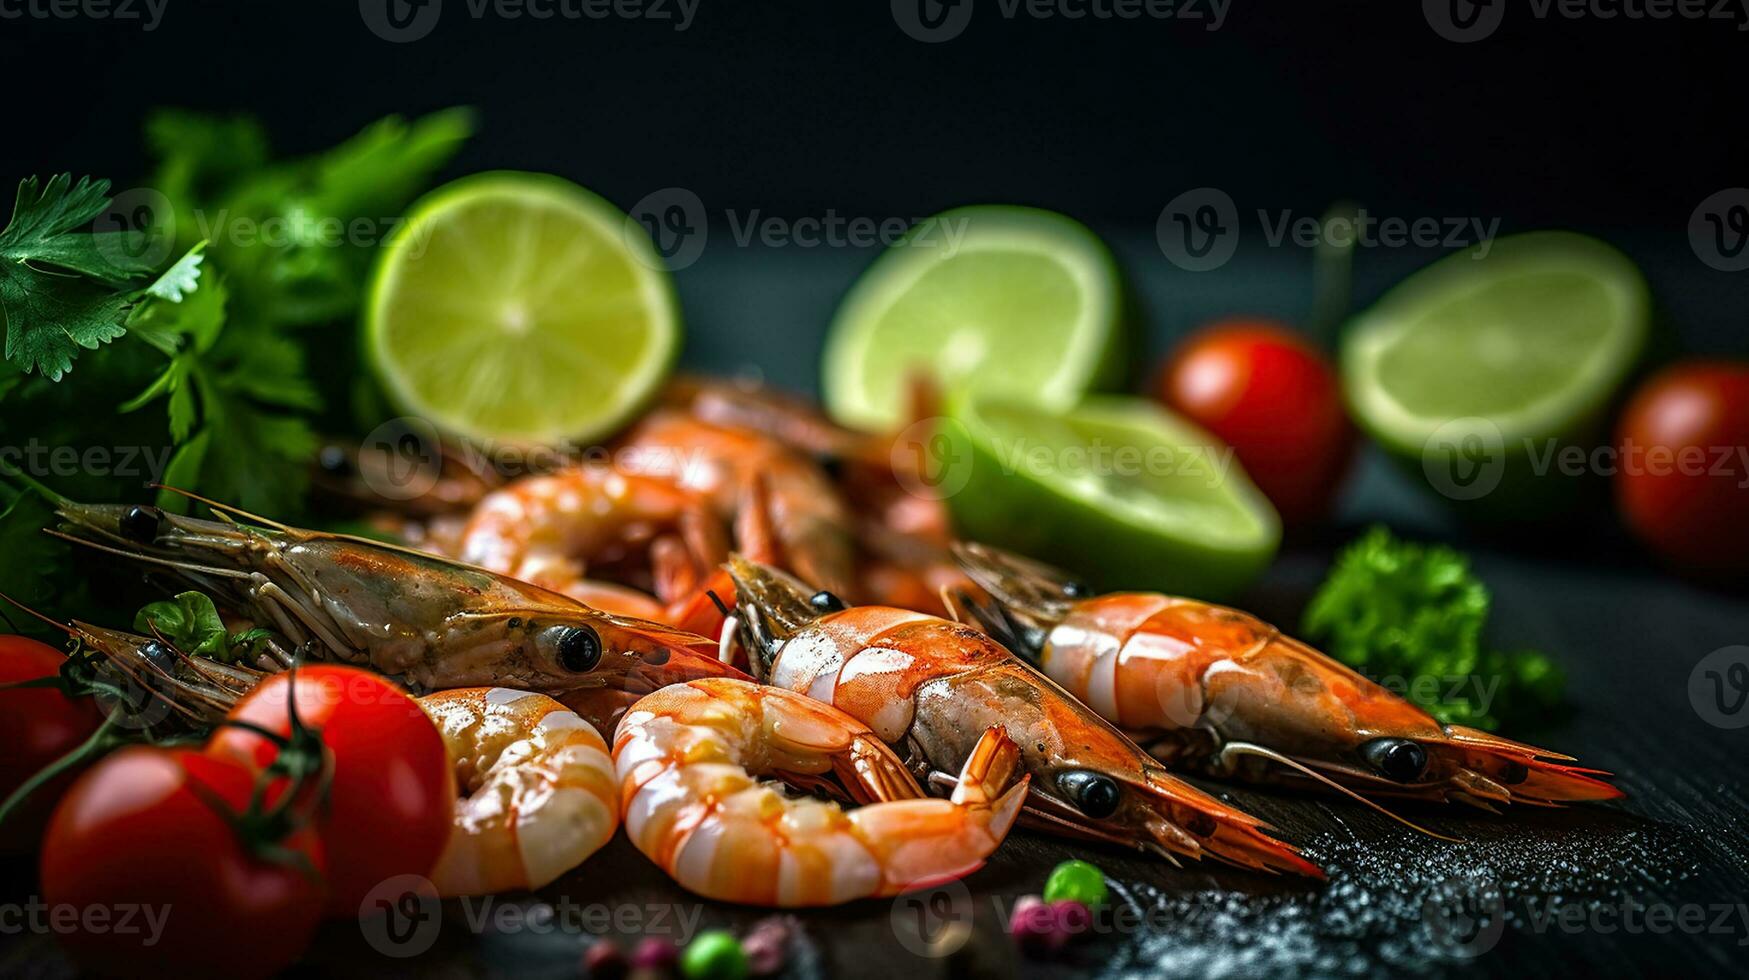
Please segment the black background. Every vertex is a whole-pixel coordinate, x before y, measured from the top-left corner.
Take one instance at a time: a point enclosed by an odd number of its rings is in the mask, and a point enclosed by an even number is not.
[[[666,22],[470,19],[465,0],[448,0],[434,33],[411,44],[389,44],[367,30],[356,3],[170,2],[157,31],[101,21],[0,20],[0,65],[7,81],[0,177],[72,169],[135,185],[146,171],[138,127],[146,109],[165,104],[257,113],[285,153],[323,149],[383,114],[475,105],[483,124],[450,173],[500,167],[559,172],[625,207],[664,187],[690,188],[710,211],[710,244],[701,260],[677,273],[693,367],[755,371],[791,387],[813,388],[820,336],[839,296],[873,255],[871,249],[734,247],[724,216],[910,218],[978,200],[1040,204],[1082,217],[1111,241],[1146,304],[1152,351],[1209,317],[1242,309],[1305,319],[1311,261],[1303,249],[1267,247],[1249,218],[1234,262],[1199,276],[1172,267],[1152,240],[1160,208],[1183,190],[1220,187],[1241,211],[1313,216],[1343,197],[1390,216],[1499,220],[1502,231],[1562,225],[1605,234],[1643,264],[1676,337],[1693,351],[1744,352],[1745,275],[1713,271],[1694,255],[1686,229],[1697,204],[1720,189],[1749,184],[1742,102],[1749,38],[1734,22],[1537,18],[1515,1],[1493,37],[1457,45],[1432,30],[1418,0],[1234,2],[1220,31],[1200,22],[1003,19],[996,0],[977,0],[965,33],[940,45],[907,38],[884,0],[701,0],[689,31]],[[1073,854],[1099,859],[1138,906],[1167,913],[1165,930],[1093,946],[1052,972],[1292,974],[1634,973],[1740,969],[1749,936],[1540,931],[1520,919],[1481,957],[1441,947],[1427,932],[1454,886],[1466,898],[1501,896],[1510,911],[1557,899],[1597,908],[1630,902],[1739,903],[1746,892],[1744,731],[1708,724],[1687,688],[1700,658],[1749,637],[1749,605],[1739,593],[1681,581],[1644,558],[1603,510],[1535,539],[1478,534],[1369,453],[1330,527],[1298,536],[1243,604],[1290,626],[1339,545],[1372,521],[1463,544],[1497,597],[1491,631],[1499,643],[1545,649],[1569,670],[1569,714],[1516,734],[1616,772],[1629,797],[1620,804],[1490,818],[1421,811],[1415,817],[1465,841],[1435,844],[1344,802],[1240,794],[1327,864],[1333,880],[1323,888],[1198,867],[1181,870],[1021,835],[971,882],[976,900],[1036,891],[1049,864]],[[873,901],[807,917],[812,963],[833,974],[959,976],[969,963],[918,960],[898,947],[887,904]],[[581,937],[472,936],[451,907],[439,947],[410,966],[446,976],[573,973]],[[621,841],[540,896],[614,902],[688,902]],[[384,966],[348,923],[326,928],[308,971],[379,975]],[[1440,251],[1377,248],[1357,260],[1357,295],[1364,300]],[[47,936],[0,945],[0,974],[65,972]],[[986,917],[970,949],[981,972],[1004,975],[1019,964]],[[754,912],[706,903],[705,925],[747,924]]]
[[[126,182],[143,171],[137,120],[161,103],[259,113],[286,152],[325,147],[378,115],[468,104],[483,111],[484,129],[457,167],[554,170],[626,206],[659,187],[691,187],[712,209],[759,209],[771,214],[923,215],[956,204],[993,199],[1055,207],[1102,226],[1147,226],[1177,191],[1208,185],[1224,188],[1241,206],[1315,212],[1345,196],[1385,214],[1502,217],[1508,227],[1559,223],[1597,230],[1680,228],[1707,193],[1743,182],[1749,131],[1741,123],[1745,37],[1731,21],[1536,18],[1528,4],[1514,1],[1495,34],[1472,45],[1448,42],[1432,30],[1418,0],[1232,2],[1220,31],[1204,30],[1210,21],[1004,18],[997,0],[976,0],[965,32],[947,43],[921,44],[902,33],[886,0],[700,0],[690,29],[676,32],[673,21],[471,18],[466,0],[448,0],[434,32],[416,43],[388,44],[367,30],[354,0],[295,3],[170,0],[154,32],[121,21],[0,20],[0,55],[9,82],[0,174],[85,170]]]

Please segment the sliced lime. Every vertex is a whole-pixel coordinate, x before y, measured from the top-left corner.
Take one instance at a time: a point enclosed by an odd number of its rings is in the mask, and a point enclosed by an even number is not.
[[[826,405],[839,422],[874,429],[894,430],[906,423],[907,398],[913,376],[922,371],[947,389],[999,395],[1055,409],[1067,409],[1088,391],[1118,380],[1122,372],[1123,308],[1121,278],[1109,250],[1089,229],[1062,214],[1030,208],[992,205],[957,208],[921,222],[901,241],[882,254],[851,288],[834,318],[824,358],[823,377]]]
[[[1102,396],[1061,414],[1018,403],[987,398],[963,399],[953,407],[952,445],[939,478],[961,535],[1062,564],[1104,589],[1150,589],[1209,598],[1227,597],[1242,588],[1268,565],[1280,541],[1280,523],[1275,511],[1247,477],[1230,449],[1216,438],[1150,401]]]
[[[1418,454],[1436,434],[1455,436],[1453,424],[1495,429],[1508,443],[1565,434],[1600,411],[1629,372],[1646,340],[1652,308],[1646,283],[1633,262],[1605,243],[1580,234],[1550,231],[1502,238],[1439,261],[1404,281],[1352,324],[1343,342],[1342,363],[1346,392],[1359,418],[1388,448]]]
[[[499,172],[470,176],[441,187],[417,203],[403,231],[378,260],[365,313],[365,341],[380,378],[402,408],[452,432],[473,438],[545,443],[596,438],[617,428],[655,391],[678,350],[680,333],[678,308],[669,279],[645,233],[609,203],[568,181],[547,175]]]

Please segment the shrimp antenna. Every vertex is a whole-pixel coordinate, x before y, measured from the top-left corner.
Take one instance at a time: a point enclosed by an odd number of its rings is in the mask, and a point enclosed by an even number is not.
[[[1414,830],[1431,837],[1453,843],[1463,843],[1460,839],[1434,832],[1415,823],[1357,792],[1314,770],[1300,762],[1285,755],[1257,744],[1245,742],[1228,742],[1221,749],[1220,756],[1225,757],[1230,753],[1236,755],[1250,755],[1279,762],[1316,781],[1371,808],[1376,811]]]
[[[261,516],[231,505],[225,504],[180,488],[156,483],[148,485],[154,489],[170,492],[205,504],[221,515],[234,514],[272,529],[288,532],[292,530],[288,525]]]
[[[707,589],[705,594],[716,608],[721,615],[726,619],[731,616],[731,611],[717,594],[714,589]]]
[[[44,528],[43,533],[78,545],[125,558],[134,561],[174,568],[185,572],[237,579],[249,579],[252,573],[236,569],[227,569],[132,552],[54,529]]]
[[[70,636],[77,637],[79,631],[68,625],[60,622],[38,611],[5,593],[0,591],[0,598],[28,614],[57,629],[66,633]],[[6,620],[10,624],[10,618]]]

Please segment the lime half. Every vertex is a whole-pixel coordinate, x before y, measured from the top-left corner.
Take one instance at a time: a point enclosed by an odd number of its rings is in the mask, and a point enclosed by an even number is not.
[[[1230,596],[1252,581],[1271,561],[1281,538],[1277,513],[1244,473],[1231,449],[1208,433],[1149,401],[1103,396],[1063,414],[992,398],[961,400],[953,410],[953,447],[943,466],[942,482],[957,528],[964,537],[1002,546],[1063,565],[1104,589],[1146,589],[1210,598]]]
[[[1650,329],[1651,301],[1642,274],[1629,259],[1603,242],[1575,233],[1549,231],[1502,238],[1446,258],[1413,275],[1352,323],[1343,341],[1342,368],[1347,395],[1360,421],[1388,448],[1403,454],[1422,454],[1432,441],[1459,443],[1470,437],[1501,441],[1505,451],[1547,437],[1565,437],[1597,418],[1636,362]]]
[[[823,377],[826,406],[841,423],[879,430],[895,430],[904,424],[911,380],[921,371],[949,390],[998,395],[1064,410],[1090,390],[1115,381],[1122,372],[1123,289],[1115,261],[1102,241],[1084,226],[1058,213],[1022,207],[989,205],[958,208],[924,220],[878,258],[849,291],[834,318],[824,358]]]
[[[549,443],[597,438],[617,429],[655,391],[678,351],[680,333],[678,308],[669,279],[645,233],[608,202],[566,180],[546,175],[497,171],[456,180],[416,203],[408,223],[378,261],[365,312],[365,339],[372,362],[391,396],[406,410],[452,432],[478,439]]]

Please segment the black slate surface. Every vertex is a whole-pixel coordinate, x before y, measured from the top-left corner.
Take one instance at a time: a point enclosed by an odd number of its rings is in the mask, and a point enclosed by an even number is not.
[[[1534,534],[1492,535],[1462,526],[1396,471],[1369,455],[1363,458],[1332,526],[1295,539],[1243,604],[1290,627],[1339,545],[1379,519],[1410,536],[1449,540],[1468,549],[1496,598],[1491,632],[1498,643],[1549,650],[1570,672],[1568,713],[1510,733],[1615,772],[1627,800],[1564,810],[1515,809],[1500,817],[1418,808],[1410,816],[1462,843],[1429,840],[1348,801],[1233,789],[1232,798],[1275,823],[1329,870],[1321,885],[1205,866],[1183,868],[1018,832],[963,889],[803,913],[791,976],[957,976],[1334,976],[1736,973],[1749,961],[1749,809],[1745,805],[1747,728],[1721,728],[1705,720],[1688,690],[1697,663],[1714,650],[1749,642],[1749,599],[1683,581],[1648,563],[1603,516]],[[353,923],[326,925],[299,975],[570,976],[593,937],[751,924],[765,913],[696,900],[681,893],[622,839],[540,894],[444,905],[428,950],[409,959],[386,959]],[[822,325],[869,253],[859,251],[737,248],[724,235],[677,278],[689,323],[687,363],[697,369],[751,373],[804,390],[814,382]],[[1151,312],[1153,351],[1207,316],[1242,310],[1303,318],[1308,300],[1307,256],[1292,250],[1247,249],[1220,272],[1194,276],[1169,267],[1145,237],[1117,242]],[[1051,866],[1071,856],[1095,860],[1112,879],[1125,921],[1052,963],[1023,959],[1007,943],[1002,926],[1013,898],[1039,890]],[[1694,346],[1737,344],[1729,279],[1698,265],[1675,227],[1667,239],[1625,243],[1646,266],[1675,325]],[[71,971],[46,935],[0,935],[0,975],[63,976]],[[1362,258],[1358,293],[1363,300],[1426,257],[1401,251]],[[28,867],[13,863],[8,897],[29,895]],[[561,916],[558,928],[539,929],[543,905]],[[961,945],[950,919],[970,926]],[[1725,720],[1749,722],[1749,705]],[[420,931],[404,952],[428,942]]]

